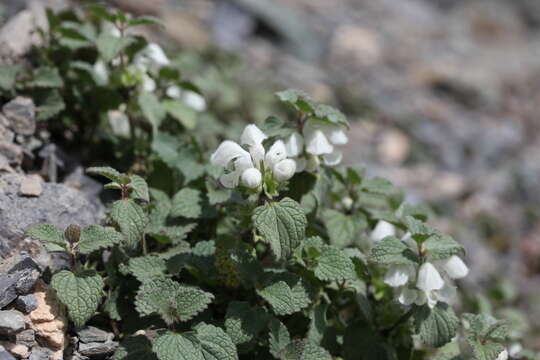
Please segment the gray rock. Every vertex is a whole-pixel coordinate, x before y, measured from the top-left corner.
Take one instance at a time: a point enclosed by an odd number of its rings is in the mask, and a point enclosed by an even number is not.
[[[20,332],[15,335],[15,343],[24,345],[30,348],[36,345],[35,335],[35,331],[31,329],[27,329],[29,330],[24,330]]]
[[[41,273],[40,267],[29,257],[16,256],[7,261],[0,263],[0,309],[12,302],[19,295],[25,295],[31,290]]]
[[[15,305],[17,309],[18,310],[26,314],[31,312],[35,310],[38,306],[37,299],[33,294],[31,294],[27,295],[19,296],[16,301]]]
[[[99,342],[84,344],[86,343],[79,343],[79,353],[84,356],[92,357],[101,357],[113,353],[117,347],[119,343],[111,341],[103,343],[97,343]]]
[[[0,154],[4,156],[8,160],[9,164],[14,165],[20,165],[22,162],[24,154],[23,148],[13,143],[0,141]]]
[[[15,334],[25,328],[25,319],[23,314],[18,311],[14,310],[7,310],[3,311],[0,311],[0,334],[9,335]]]
[[[10,126],[17,134],[26,135],[32,135],[35,131],[36,126],[35,115],[35,106],[33,102],[30,98],[22,97],[16,97],[16,98],[4,105],[2,109],[5,116],[10,121]]]
[[[17,193],[23,177],[15,174],[9,174],[2,177],[5,183],[4,191],[0,193],[0,257],[4,257],[21,250],[28,250],[34,255],[42,251],[42,246],[36,241],[25,242],[25,232],[34,225],[45,223],[50,223],[63,230],[70,224],[76,224],[82,227],[100,222],[104,210],[103,206],[90,203],[81,192],[62,184],[55,184],[47,183],[43,184],[43,191],[40,197],[22,197]]]
[[[3,346],[0,346],[0,360],[16,360],[16,358],[11,354],[7,351],[5,349]]]
[[[34,347],[31,352],[29,358],[29,360],[48,360],[52,354],[52,353],[49,349],[40,347]]]
[[[90,326],[83,329],[78,332],[79,340],[83,343],[106,342],[111,340],[114,338],[114,334],[113,334],[92,326]]]
[[[6,306],[14,300],[15,300],[17,296],[16,287],[15,289],[16,279],[13,277],[6,274],[4,275],[0,275],[0,309]]]

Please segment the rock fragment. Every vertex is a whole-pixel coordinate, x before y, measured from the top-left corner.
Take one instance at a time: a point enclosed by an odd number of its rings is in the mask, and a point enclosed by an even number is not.
[[[5,335],[11,335],[15,334],[20,331],[24,330],[25,326],[25,319],[23,314],[18,311],[14,310],[5,310],[0,312],[0,334]]]

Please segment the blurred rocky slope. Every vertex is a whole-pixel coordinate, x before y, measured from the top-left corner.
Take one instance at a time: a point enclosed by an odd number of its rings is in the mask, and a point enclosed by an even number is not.
[[[271,5],[265,0],[114,0],[116,4],[136,13],[152,14],[163,18],[166,37],[159,35],[159,40],[185,48],[205,50],[216,47],[238,54],[243,60],[245,74],[257,80],[261,86],[292,87],[303,88],[318,100],[335,102],[350,115],[352,121],[351,138],[346,154],[346,163],[367,165],[371,173],[384,176],[406,189],[412,202],[428,201],[446,220],[441,225],[467,245],[473,274],[478,274],[476,283],[489,283],[492,277],[502,273],[508,276],[526,292],[540,291],[537,278],[540,271],[540,123],[536,108],[540,98],[540,2],[533,0],[337,0],[274,0]],[[21,0],[8,0],[4,3],[4,18],[8,18],[24,7]],[[39,3],[59,3],[49,0]]]

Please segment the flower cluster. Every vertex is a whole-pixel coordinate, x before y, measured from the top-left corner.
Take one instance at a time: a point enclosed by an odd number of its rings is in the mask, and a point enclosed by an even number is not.
[[[289,136],[286,142],[287,154],[291,157],[296,158],[297,166],[297,172],[306,171],[314,172],[319,170],[321,161],[326,165],[331,166],[336,166],[342,161],[342,153],[336,149],[336,145],[343,145],[347,143],[348,139],[343,125],[336,124],[332,124],[312,118],[304,122],[301,133],[296,131]]]
[[[263,145],[263,141],[269,137],[254,124],[249,124],[244,130],[241,136],[240,144],[233,141],[227,140],[221,143],[217,149],[211,156],[211,164],[223,167],[227,172],[220,177],[221,184],[228,188],[234,188],[241,184],[250,189],[255,189],[260,187],[263,182],[263,179],[267,176],[278,182],[283,182],[289,180],[294,174],[296,170],[296,163],[294,160],[287,158],[287,153],[285,145],[282,140],[278,140],[266,151]],[[242,146],[246,146],[245,150]]]
[[[394,265],[389,268],[384,277],[384,283],[397,289],[397,300],[402,304],[407,306],[413,304],[420,305],[427,304],[431,309],[439,302],[451,303],[456,294],[456,289],[453,280],[462,278],[467,276],[469,269],[459,256],[453,255],[445,259],[437,260],[429,260],[429,254],[423,254],[422,245],[418,245],[412,238],[409,232],[403,236],[402,240],[417,256],[423,260],[419,267],[411,264]],[[393,236],[397,233],[395,227],[390,223],[380,220],[371,234],[372,241],[380,241],[388,236]]]

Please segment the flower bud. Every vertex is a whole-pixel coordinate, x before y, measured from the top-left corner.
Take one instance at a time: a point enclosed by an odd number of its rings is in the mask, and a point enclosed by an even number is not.
[[[295,174],[296,168],[296,164],[294,160],[290,159],[284,159],[275,164],[273,169],[273,173],[275,180],[281,182],[289,180]]]
[[[74,224],[70,224],[66,229],[64,233],[65,238],[67,239],[70,244],[73,244],[79,242],[81,232],[80,227]]]
[[[444,269],[448,275],[453,279],[457,279],[465,277],[468,273],[469,270],[465,263],[462,261],[460,257],[454,255],[447,259],[442,262]]]
[[[348,197],[343,198],[342,201],[342,205],[346,208],[344,209],[350,210],[352,207],[354,203],[352,199],[353,198],[346,196]]]
[[[254,189],[261,185],[262,181],[262,175],[260,171],[258,169],[254,168],[249,168],[242,173],[241,178],[242,184],[248,188],[253,189]]]

